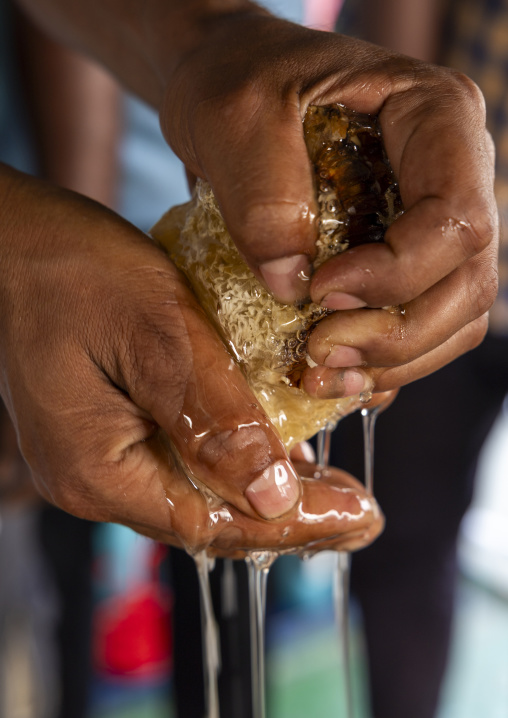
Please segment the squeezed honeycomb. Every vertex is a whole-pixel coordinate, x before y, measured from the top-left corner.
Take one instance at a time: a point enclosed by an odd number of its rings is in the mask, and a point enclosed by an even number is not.
[[[288,448],[312,436],[320,429],[356,409],[360,404],[360,397],[326,400],[311,397],[298,385],[301,374],[308,364],[307,341],[313,326],[330,311],[310,302],[300,307],[278,303],[259,282],[239,255],[224,223],[211,188],[206,182],[198,180],[191,202],[172,208],[150,231],[167,251],[177,266],[188,278],[200,303],[217,327],[224,342],[244,372],[251,389]],[[335,254],[362,243],[382,241],[386,229],[402,210],[397,184],[382,145],[380,129],[376,118],[354,112],[337,104],[328,106],[308,108],[303,125],[305,139],[314,174],[314,182],[319,210],[316,267]]]

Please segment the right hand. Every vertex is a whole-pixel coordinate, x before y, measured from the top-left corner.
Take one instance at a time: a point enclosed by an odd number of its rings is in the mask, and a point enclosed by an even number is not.
[[[330,399],[373,389],[379,392],[395,389],[435,371],[481,341],[487,329],[487,313],[496,295],[498,222],[493,188],[494,148],[485,127],[485,109],[482,95],[470,80],[451,70],[423,63],[354,38],[302,28],[253,8],[215,14],[206,0],[195,4],[205,9],[198,33],[183,35],[183,41],[198,40],[171,64],[175,48],[166,42],[164,26],[155,31],[162,69],[169,67],[160,123],[167,139],[192,173],[210,182],[229,231],[246,263],[277,299],[287,303],[310,295],[313,301],[335,311],[318,324],[309,338],[309,355],[316,365],[305,370],[302,385],[311,396]],[[331,257],[312,274],[309,269],[316,252],[316,203],[312,175],[301,122],[309,105],[325,105],[339,102],[356,111],[378,115],[386,149],[398,182],[405,211],[387,230],[384,243],[367,243]],[[401,305],[405,312],[389,313],[383,307]]]
[[[0,389],[16,429],[20,446],[41,493],[48,500],[75,515],[94,520],[121,522],[157,539],[194,550],[208,543],[231,550],[234,535],[244,547],[292,541],[298,545],[332,536],[347,541],[351,532],[372,537],[380,530],[379,515],[361,487],[344,474],[333,474],[332,484],[347,486],[345,493],[325,482],[317,487],[298,478],[281,441],[251,393],[242,374],[222,344],[181,275],[166,256],[150,239],[101,205],[4,168],[0,173],[2,232],[2,262],[0,266]],[[234,520],[218,527],[210,515],[218,507],[225,507]],[[177,453],[204,491],[197,491],[175,458]],[[327,513],[327,521],[301,522],[302,513],[313,516]],[[216,496],[209,507],[205,495]]]

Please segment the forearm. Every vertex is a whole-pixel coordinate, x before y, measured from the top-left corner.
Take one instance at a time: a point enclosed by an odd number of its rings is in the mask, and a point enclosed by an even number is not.
[[[444,4],[443,0],[385,0],[381,3],[377,0],[365,0],[361,3],[362,11],[362,37],[372,42],[395,51],[429,62],[437,62]]]
[[[81,193],[111,207],[116,205],[117,163],[122,120],[120,87],[112,77],[94,62],[54,41],[32,24],[27,18],[22,16],[19,25],[24,65],[26,69],[27,91],[31,118],[42,176],[61,186]]]
[[[122,0],[18,0],[28,13],[49,33],[62,42],[93,57],[107,68],[129,89],[156,108],[160,105],[164,91],[170,81],[173,70],[187,53],[203,41],[218,18],[234,13],[248,12],[266,14],[265,10],[248,0],[132,0],[128,3]]]

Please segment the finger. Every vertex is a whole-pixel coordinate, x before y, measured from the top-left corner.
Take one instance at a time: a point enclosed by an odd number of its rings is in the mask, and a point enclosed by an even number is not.
[[[206,549],[216,554],[238,557],[250,550],[259,549],[308,551],[329,548],[344,550],[356,550],[370,543],[382,531],[383,519],[377,503],[353,477],[336,469],[318,470],[316,466],[305,462],[297,462],[298,471],[304,476],[312,476],[302,480],[302,495],[296,506],[279,521],[265,521],[258,517],[246,515],[211,492],[202,484],[191,481],[172,452],[171,443],[160,430],[146,440],[133,442],[125,452],[118,433],[113,469],[100,489],[94,481],[93,501],[76,511],[76,503],[72,504],[73,512],[91,518],[121,523],[157,540],[184,548],[191,554]]]
[[[168,434],[191,478],[195,477],[212,491],[245,513],[261,515],[265,518],[273,518],[285,513],[295,504],[299,495],[299,482],[282,442],[253,396],[242,373],[199,308],[194,297],[181,281],[173,266],[164,257],[167,267],[163,277],[152,278],[151,299],[145,301],[143,321],[131,326],[128,321],[122,332],[128,337],[129,352],[120,349],[121,382],[136,405],[142,408]]]
[[[440,346],[409,363],[400,366],[385,368],[367,368],[361,371],[366,377],[365,382],[370,384],[370,391],[381,392],[390,391],[423,377],[435,371],[464,353],[476,347],[483,339],[488,328],[488,316],[484,315],[463,328]],[[335,370],[324,367],[306,368],[302,378],[302,385],[310,395],[328,399],[343,396],[341,383],[336,374],[359,371],[357,369]]]
[[[494,300],[497,290],[497,270],[485,256],[481,255],[465,263],[446,278],[429,289],[416,299],[404,305],[403,309],[377,310],[336,311],[321,321],[312,332],[308,345],[309,354],[314,362],[331,368],[362,367],[385,367],[406,364],[445,342],[465,325],[487,312]]]
[[[287,512],[299,498],[299,482],[281,440],[251,393],[243,375],[219,339],[187,285],[165,254],[145,237],[124,223],[118,229],[116,220],[100,224],[103,234],[109,228],[106,256],[109,262],[116,246],[114,269],[106,271],[84,261],[79,265],[86,278],[86,292],[99,298],[90,319],[81,326],[69,326],[70,337],[62,348],[63,329],[45,334],[45,358],[26,379],[35,406],[25,407],[17,420],[26,422],[21,431],[27,451],[35,455],[30,462],[50,491],[61,481],[66,492],[71,479],[61,471],[63,466],[73,477],[72,482],[91,498],[95,481],[100,485],[102,463],[109,473],[110,456],[119,454],[118,443],[126,452],[133,443],[147,439],[154,427],[162,427],[172,440],[190,474],[242,511],[271,518]],[[36,435],[38,426],[48,426],[49,440],[44,443]],[[49,441],[54,431],[59,438],[58,449]],[[69,316],[79,316],[82,307],[77,305]],[[122,423],[122,410],[133,425]],[[81,294],[70,294],[69,303]],[[44,445],[50,461],[40,449]]]
[[[212,144],[207,140],[200,152],[203,172],[212,185],[227,226],[239,250],[254,273],[280,302],[290,303],[309,295],[310,262],[315,252],[316,230],[315,221],[317,209],[314,196],[310,165],[303,135],[300,108],[296,100],[284,102],[275,97],[262,97],[253,92],[242,110],[246,113],[241,122],[235,123],[233,133],[226,138],[228,147],[222,147],[220,139]]]
[[[237,557],[249,550],[262,548],[278,551],[292,551],[297,550],[301,552],[331,548],[339,550],[356,550],[365,546],[378,536],[383,526],[383,517],[375,500],[365,492],[365,488],[349,475],[336,469],[319,470],[316,465],[297,462],[296,467],[302,476],[312,478],[302,478],[302,497],[296,508],[281,520],[269,522],[258,521],[232,510],[233,521],[223,527],[214,539],[210,549],[221,555],[233,553]]]
[[[126,445],[126,420],[125,407],[118,409],[122,417],[115,432],[109,434],[106,441],[97,442],[97,462],[95,468],[89,462],[72,461],[72,455],[68,457],[69,474],[67,483],[55,482],[49,487],[45,477],[36,474],[36,480],[48,500],[74,515],[91,520],[114,522],[126,525],[153,539],[183,548],[192,553],[207,548],[224,521],[231,520],[230,511],[221,499],[223,506],[212,507],[203,491],[190,481],[176,459],[164,434],[159,429],[140,441],[131,433],[131,443]],[[130,412],[133,426],[138,423],[134,412]]]
[[[446,83],[435,83],[429,74],[429,87],[420,86],[393,93],[386,101],[380,114],[386,148],[399,183],[406,212],[394,222],[386,233],[384,245],[364,245],[339,255],[318,270],[312,280],[311,293],[313,300],[332,308],[342,308],[341,299],[355,297],[359,306],[377,307],[408,302],[440,280],[465,261],[491,244],[494,248],[489,258],[493,262],[497,237],[497,215],[493,193],[493,166],[490,140],[485,130],[482,100],[471,82],[459,76],[445,74]]]
[[[463,198],[464,208],[439,200],[424,200],[396,221],[385,235],[385,244],[367,244],[353,248],[331,259],[317,270],[311,281],[311,298],[329,309],[339,309],[369,306],[374,308],[392,305],[406,304],[452,272],[467,259],[480,252],[488,245],[484,258],[490,260],[489,265],[480,265],[482,272],[478,279],[490,278],[494,267],[498,240],[497,217],[493,212],[487,211],[485,220],[491,219],[492,223],[484,228],[475,230],[466,210],[468,203],[477,204],[478,195]],[[462,220],[454,219],[453,214],[464,217]]]
[[[199,58],[191,57],[169,89],[161,113],[163,130],[171,145],[193,173],[209,181],[218,200],[224,219],[237,246],[256,276],[283,302],[291,302],[308,296],[308,268],[315,251],[316,231],[315,221],[316,209],[310,165],[303,135],[299,85],[309,69],[301,66],[304,55],[311,63],[314,46],[321,53],[320,34],[278,19],[263,13],[257,17],[250,15],[247,22],[238,17],[233,35],[225,28],[218,41],[213,36]]]
[[[483,341],[488,329],[488,315],[485,314],[469,324],[444,343],[432,351],[403,366],[378,370],[372,369],[373,381],[377,391],[386,391],[394,389],[426,376],[452,361],[466,352],[475,348]]]
[[[382,529],[383,519],[375,500],[366,494],[364,487],[349,475],[334,469],[319,472],[316,466],[297,461],[298,470],[304,475],[313,477],[302,480],[302,493],[297,505],[279,521],[265,521],[258,517],[246,515],[211,492],[200,482],[191,482],[172,450],[171,443],[161,430],[154,431],[135,409],[125,412],[129,399],[111,394],[111,407],[107,423],[117,424],[117,431],[105,435],[103,431],[95,436],[97,452],[94,463],[78,449],[67,445],[64,452],[68,460],[68,482],[58,481],[48,495],[55,504],[83,518],[121,523],[157,540],[184,548],[191,553],[206,549],[221,555],[238,556],[252,549],[295,550],[315,550],[325,548],[355,550],[371,542]],[[83,441],[89,440],[88,431],[94,432],[93,426],[88,425],[88,430],[84,427]],[[109,392],[104,382],[102,395]],[[61,465],[61,457],[57,457],[56,465]]]
[[[47,415],[51,415],[52,429],[60,440],[55,448],[48,450],[48,437],[43,433],[35,444],[29,432],[23,431],[26,455],[33,467],[35,481],[41,493],[47,500],[73,515],[90,520],[121,523],[157,540],[184,548],[191,553],[207,548],[232,520],[232,512],[241,513],[221,497],[217,497],[202,483],[190,478],[168,437],[135,406],[128,396],[120,394],[98,371],[94,382],[89,380],[86,404],[71,413],[66,409],[60,412],[58,407],[45,407],[40,417],[44,423]],[[259,518],[251,520],[257,531],[263,523]],[[102,423],[90,422],[88,416],[101,416]],[[65,387],[62,382],[62,406],[66,406]],[[72,436],[67,433],[69,423],[75,428]]]
[[[183,548],[193,554],[205,549],[213,542],[215,537],[232,519],[231,512],[235,510],[222,499],[216,498],[212,499],[208,489],[201,488],[189,479],[172,449],[171,444],[163,432],[159,431],[147,441],[133,445],[129,456],[130,470],[138,474],[138,482],[143,484],[146,492],[151,490],[154,500],[159,493],[159,501],[147,501],[141,495],[137,504],[130,501],[123,507],[116,501],[114,505],[114,516],[111,520],[128,525],[137,531],[158,541]]]
[[[375,387],[373,376],[374,370],[370,369],[364,370],[357,367],[338,370],[320,366],[306,368],[302,374],[301,385],[310,396],[322,399],[344,398],[372,392]]]

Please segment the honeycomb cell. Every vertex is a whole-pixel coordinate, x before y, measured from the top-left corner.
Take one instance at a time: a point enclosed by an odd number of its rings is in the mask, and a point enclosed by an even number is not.
[[[217,328],[225,344],[243,371],[255,396],[278,431],[288,448],[312,436],[321,428],[362,406],[359,396],[330,400],[315,399],[300,388],[300,377],[308,362],[307,341],[312,329],[330,311],[310,302],[300,307],[278,303],[259,282],[239,255],[224,223],[211,188],[206,182],[199,179],[191,202],[171,209],[152,229],[152,234],[168,252],[179,269],[187,276],[200,303]],[[303,121],[303,132],[314,174],[314,184],[319,210],[315,269],[332,256],[362,243],[383,241],[385,230],[403,210],[396,181],[383,148],[379,124],[375,117],[357,113],[336,104],[323,107],[310,106]]]

